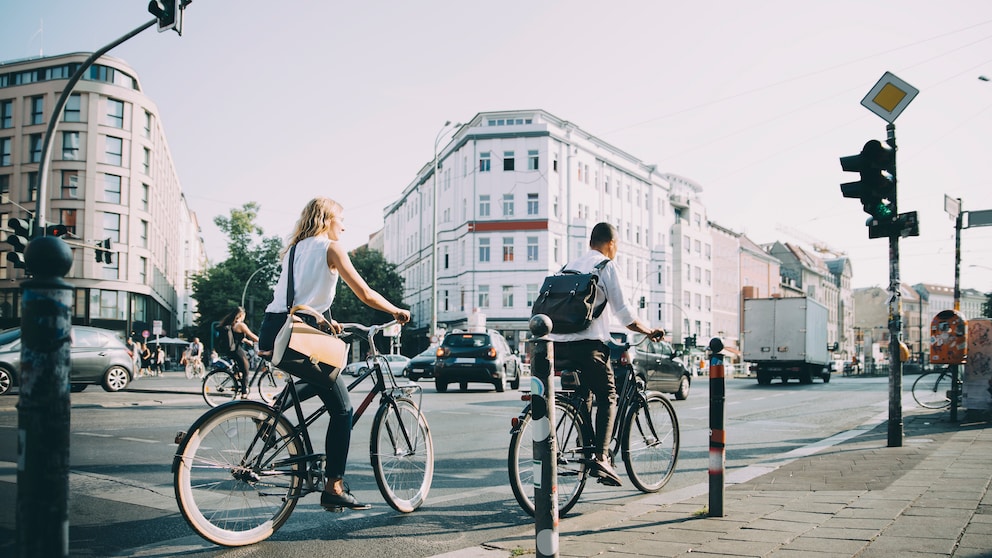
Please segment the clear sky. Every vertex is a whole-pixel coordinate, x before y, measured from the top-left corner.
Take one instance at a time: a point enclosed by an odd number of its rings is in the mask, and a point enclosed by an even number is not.
[[[261,203],[260,223],[268,235],[287,236],[305,201],[318,194],[335,198],[347,208],[345,242],[353,248],[382,226],[382,211],[432,158],[434,138],[446,120],[465,122],[484,110],[545,109],[664,171],[682,175],[701,184],[710,219],[760,242],[813,238],[851,256],[856,287],[888,284],[888,242],[868,239],[859,201],[842,198],[839,185],[857,177],[841,170],[838,157],[858,153],[867,139],[885,139],[885,122],[859,103],[886,70],[922,91],[896,121],[900,211],[919,211],[921,236],[901,240],[901,280],[953,285],[954,228],[943,208],[944,195],[962,198],[965,210],[992,209],[990,133],[992,119],[992,84],[977,77],[992,74],[992,2],[985,0],[935,2],[915,0],[749,1],[506,0],[497,3],[454,0],[333,2],[195,0],[185,11],[183,36],[148,30],[109,53],[134,67],[147,95],[157,103],[183,188],[202,224],[208,253],[215,262],[225,258],[225,242],[212,219],[249,200]],[[95,50],[151,19],[143,0],[0,0],[0,60]],[[962,286],[992,291],[992,226],[962,231]]]

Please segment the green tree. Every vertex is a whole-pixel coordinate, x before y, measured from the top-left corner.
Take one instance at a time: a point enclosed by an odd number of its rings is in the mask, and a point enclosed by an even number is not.
[[[396,266],[386,261],[382,253],[363,246],[349,252],[352,263],[371,288],[383,295],[386,299],[400,307],[406,308],[401,302],[403,298],[403,279],[396,272]],[[361,301],[343,281],[339,281],[331,309],[332,317],[339,322],[355,322],[365,324],[381,324],[391,320],[392,316],[384,312],[371,308]],[[380,350],[386,350],[387,346],[380,346]]]
[[[193,297],[198,305],[197,334],[206,344],[211,345],[210,329],[211,323],[218,320],[242,303],[242,293],[249,311],[246,322],[257,333],[265,307],[272,299],[272,289],[280,267],[279,253],[284,243],[277,237],[263,237],[264,230],[255,223],[260,207],[256,202],[247,202],[242,207],[230,209],[230,216],[216,216],[213,222],[228,236],[228,258],[220,263],[207,267],[203,273],[192,276]]]
[[[983,316],[987,318],[992,318],[992,292],[988,292],[990,293],[986,293],[986,300],[983,306]]]

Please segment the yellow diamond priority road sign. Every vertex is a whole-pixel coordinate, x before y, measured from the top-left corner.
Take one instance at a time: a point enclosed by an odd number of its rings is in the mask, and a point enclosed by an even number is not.
[[[861,104],[891,124],[916,96],[919,90],[900,79],[890,72],[886,72],[862,101]]]

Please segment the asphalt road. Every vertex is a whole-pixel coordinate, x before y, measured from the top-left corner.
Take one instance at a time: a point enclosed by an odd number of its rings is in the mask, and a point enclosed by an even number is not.
[[[385,558],[425,557],[473,546],[526,529],[534,521],[519,509],[507,484],[506,458],[510,420],[523,408],[519,392],[497,393],[478,384],[467,392],[436,393],[431,383],[424,381],[423,405],[432,430],[436,459],[434,483],[426,505],[407,516],[393,511],[380,497],[368,464],[368,437],[373,408],[356,424],[347,478],[356,497],[375,506],[367,512],[324,513],[315,494],[304,499],[284,527],[266,542],[242,549],[225,549],[205,542],[186,525],[175,503],[170,468],[176,431],[183,430],[207,409],[194,383],[175,373],[166,377],[141,379],[122,393],[105,393],[96,385],[72,396],[70,500],[70,547],[72,556],[171,556],[189,552],[199,556],[307,557],[326,555]],[[831,383],[757,385],[754,379],[727,380],[727,472],[771,458],[854,427],[888,409],[887,378],[846,378],[836,374]],[[681,451],[677,472],[664,491],[707,483],[709,423],[708,379],[697,378],[687,401],[674,401],[680,422]],[[16,517],[17,394],[0,397],[0,502],[0,556],[13,554]],[[629,484],[615,489],[590,482],[570,517],[630,502],[642,496]],[[318,422],[313,431],[319,449],[325,424]],[[356,405],[363,391],[360,387],[353,395]]]

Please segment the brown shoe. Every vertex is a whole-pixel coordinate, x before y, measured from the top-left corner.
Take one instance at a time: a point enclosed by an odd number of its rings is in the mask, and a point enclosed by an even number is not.
[[[606,460],[589,460],[588,463],[590,470],[590,476],[598,478],[599,482],[606,485],[618,487],[622,486],[622,482],[610,463]]]

